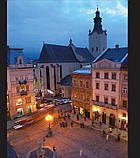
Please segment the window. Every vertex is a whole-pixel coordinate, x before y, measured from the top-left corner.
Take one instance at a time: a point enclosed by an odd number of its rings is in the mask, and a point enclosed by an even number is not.
[[[96,96],[96,101],[99,102],[99,96]]]
[[[114,84],[112,84],[112,91],[116,91],[116,85]]]
[[[26,91],[29,91],[29,85],[26,85]]]
[[[82,64],[80,64],[80,68],[82,68]]]
[[[96,72],[96,78],[100,78],[100,73],[98,72]]]
[[[107,79],[109,78],[108,73],[104,73],[104,78]]]
[[[74,80],[74,86],[76,86],[76,80]]]
[[[98,51],[98,47],[96,47],[96,51]]]
[[[50,77],[49,70],[49,66],[46,66],[46,77],[47,85],[47,89],[50,89]]]
[[[19,59],[19,64],[22,64],[22,59]]]
[[[54,87],[56,91],[56,70],[54,65]]]
[[[23,76],[20,76],[20,80],[23,80]]]
[[[94,48],[92,48],[92,53],[94,50]]]
[[[42,73],[40,69],[40,77],[42,77]]]
[[[26,98],[26,103],[31,103],[31,97],[26,97],[25,100]]]
[[[86,81],[86,88],[89,88],[89,83],[90,82]]]
[[[18,94],[19,92],[19,87],[16,87],[16,90]]]
[[[112,73],[112,79],[116,79],[116,73]]]
[[[104,84],[104,90],[108,90],[108,84]]]
[[[124,76],[124,80],[128,80],[128,75],[126,73]]]
[[[82,87],[82,81],[80,81],[80,87]]]
[[[16,100],[16,105],[21,105],[22,103],[22,99],[21,98]]]
[[[96,83],[96,89],[99,89],[99,83]]]
[[[25,78],[26,82],[28,80],[28,76],[26,74]]]
[[[20,80],[19,79],[17,75],[16,77],[16,81]]]
[[[123,113],[123,117],[126,117],[126,113]]]
[[[104,99],[104,103],[107,104],[108,104],[108,97],[105,97]]]
[[[127,107],[127,101],[125,100],[123,100],[123,107]]]
[[[60,79],[62,79],[62,65],[60,65]]]
[[[22,84],[21,88],[23,92],[24,90],[24,86]]]
[[[112,98],[111,100],[111,104],[114,105],[115,105],[115,98]]]

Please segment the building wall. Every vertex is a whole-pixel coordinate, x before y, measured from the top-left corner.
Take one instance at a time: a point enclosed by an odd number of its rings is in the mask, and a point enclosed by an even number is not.
[[[118,127],[126,128],[126,126],[120,126],[122,125],[122,121],[126,120],[126,125],[128,122],[128,112],[127,114],[128,106],[128,97],[127,93],[124,94],[123,92],[124,88],[128,90],[128,81],[126,80],[124,80],[124,75],[127,75],[128,71],[127,70],[125,71],[120,70],[120,65],[106,60],[107,61],[100,61],[94,64],[93,65],[94,68],[92,70],[92,91],[93,95],[92,109],[91,114],[92,112],[92,118],[95,118],[95,114],[97,110],[98,111],[100,116],[99,115],[99,119],[96,120],[102,122],[102,114],[103,112],[106,113],[106,124],[110,125],[109,124],[110,114],[113,114],[115,117],[115,126]],[[127,101],[127,105],[125,109],[122,105],[123,100],[125,100]],[[115,84],[116,86],[116,91],[114,92],[112,92],[112,84]],[[115,98],[115,105],[117,106],[112,105],[111,100],[111,98]],[[104,77],[104,73],[106,73],[107,71],[109,75],[107,76],[110,78],[106,79]],[[116,73],[116,79],[112,79],[112,73]],[[97,72],[100,73],[100,78],[96,78],[96,74]],[[108,84],[108,90],[105,90],[104,87],[105,84]],[[105,103],[104,97],[108,97],[108,103]],[[99,83],[99,89],[96,88],[96,83]],[[99,101],[96,100],[96,96],[99,96]],[[110,68],[108,70],[108,64]],[[99,67],[100,65],[101,67],[101,68]]]
[[[9,68],[9,77],[8,81],[9,89],[8,89],[10,104],[10,115],[12,119],[17,116],[17,110],[21,108],[23,109],[23,113],[26,114],[27,114],[27,106],[31,106],[32,112],[36,111],[35,102],[34,88],[33,77],[33,69],[31,68],[26,69],[28,68],[19,69],[15,69],[13,70]],[[26,79],[27,83],[23,84],[19,84],[19,81],[21,81]],[[27,90],[27,94],[21,96],[21,92],[23,88],[26,93]],[[22,102],[23,103],[18,103],[21,105],[17,105],[17,100],[20,100],[21,98]],[[19,91],[18,93],[17,88],[18,86]],[[27,98],[30,100],[26,101],[26,99]],[[28,88],[30,89],[28,90],[27,88]],[[27,86],[28,84],[28,87],[26,87]]]
[[[46,72],[46,66],[49,66],[50,78],[50,91],[51,89],[54,93],[55,92],[54,81],[54,67],[55,65],[56,75],[56,89],[59,89],[60,88],[60,84],[59,83],[61,79],[60,76],[60,64],[62,67],[62,78],[63,78],[71,73],[75,70],[80,68],[80,65],[86,65],[89,63],[43,63],[39,63],[37,67],[36,73],[37,81],[37,89],[43,89],[41,90],[47,89],[47,85]],[[40,69],[42,73],[42,78],[40,78]],[[40,68],[42,64],[43,65],[45,66],[42,68]],[[41,85],[42,82],[42,87]]]
[[[103,51],[107,48],[107,34],[106,36],[105,32],[98,34],[97,32],[93,32],[93,34],[90,34],[89,37],[89,50],[91,54],[95,57],[96,57]],[[96,47],[98,47],[98,49],[96,52]],[[93,52],[92,50],[93,47]]]
[[[78,115],[80,112],[84,117],[85,115],[85,110],[86,108],[89,113],[89,117],[90,117],[91,101],[92,94],[90,93],[92,93],[91,88],[91,74],[72,74],[72,91],[71,95],[72,105],[72,109],[75,114],[76,111]],[[80,86],[80,81],[82,81],[82,86]],[[86,87],[86,82],[88,82],[88,87]],[[81,112],[81,108],[83,111],[83,115]],[[77,108],[77,111],[76,110]]]

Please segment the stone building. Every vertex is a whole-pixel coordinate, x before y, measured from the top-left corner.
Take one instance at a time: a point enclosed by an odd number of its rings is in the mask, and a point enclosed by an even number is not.
[[[128,61],[127,62],[128,52],[128,48],[119,48],[117,44],[115,48],[109,48],[105,51],[100,54],[93,62],[92,67],[92,90],[93,100],[92,109],[91,114],[92,112],[92,117],[98,122],[100,121],[113,127],[113,126],[120,127],[124,128],[128,122],[128,113],[127,111],[128,107],[128,103],[127,92],[128,92],[127,88],[128,80],[127,82],[128,77],[127,73],[128,71],[127,66],[123,66],[123,65],[127,65]]]
[[[68,75],[62,79],[60,83],[61,89],[61,97],[66,98],[71,98],[71,92],[72,80],[72,76],[70,75]]]
[[[89,32],[89,50],[91,54],[95,57],[96,57],[103,51],[107,48],[107,35],[106,30],[103,30],[102,27],[102,23],[101,25],[102,19],[100,16],[100,12],[99,12],[97,7],[96,16],[94,19],[94,27],[92,31],[90,29]]]
[[[91,69],[91,65],[87,65],[80,69],[73,71],[71,75],[72,77],[72,91],[71,95],[72,107],[73,113],[75,113],[79,114],[79,113],[84,117],[90,118],[91,113],[91,106],[92,94],[92,90]]]
[[[89,52],[87,48],[83,48],[77,47],[73,44],[71,38],[68,46],[64,46],[51,44],[44,44],[39,58],[36,62],[36,71],[35,69],[36,77],[36,88],[39,92],[41,90],[44,94],[42,95],[45,95],[49,89],[50,90],[54,93],[54,95],[61,93],[60,81],[65,77],[71,73],[75,70],[78,69],[84,65],[86,65],[92,62],[94,58]]]
[[[36,111],[35,102],[34,88],[33,75],[33,68],[32,64],[29,64],[29,61],[25,58],[24,57],[23,53],[23,49],[13,48],[8,48],[7,57],[8,66],[7,67],[7,97],[8,101],[7,108],[11,119],[15,118],[16,117],[20,117],[26,114]]]

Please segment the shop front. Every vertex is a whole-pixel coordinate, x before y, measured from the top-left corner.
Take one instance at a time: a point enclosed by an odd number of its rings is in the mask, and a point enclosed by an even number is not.
[[[17,111],[17,117],[20,117],[24,115],[24,111],[23,108],[18,108]]]

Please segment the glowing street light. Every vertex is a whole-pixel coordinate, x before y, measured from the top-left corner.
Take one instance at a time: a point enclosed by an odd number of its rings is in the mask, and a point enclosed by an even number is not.
[[[50,120],[54,119],[53,118],[51,115],[47,115],[45,118],[48,122],[49,120],[49,130],[51,128],[50,125]]]

